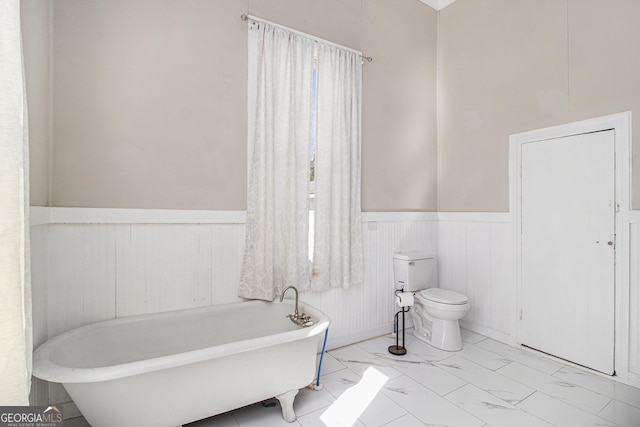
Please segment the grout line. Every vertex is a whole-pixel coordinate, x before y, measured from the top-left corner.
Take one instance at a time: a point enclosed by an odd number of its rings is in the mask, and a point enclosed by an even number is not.
[[[460,406],[447,397],[443,396],[448,402],[456,407],[460,410],[466,413],[472,417],[481,421],[487,425],[489,425],[489,421],[486,420],[477,415],[470,412],[461,406]],[[475,385],[471,383],[468,383],[460,387],[456,390],[459,390],[465,387],[470,386],[488,394],[502,401],[508,405],[514,406],[504,400],[492,395],[482,388]],[[452,393],[451,391],[448,395]]]
[[[616,399],[611,398],[607,404],[595,415],[599,417],[601,416],[599,415]],[[601,418],[605,418],[603,417],[601,417]]]
[[[472,383],[470,383],[465,380],[462,380],[466,383],[449,392],[442,395],[440,396],[444,398],[450,394],[451,394],[463,388]],[[455,403],[451,402],[448,398],[447,400],[449,401],[455,405]],[[448,371],[442,370],[445,372],[447,372]],[[440,367],[439,369],[441,369]],[[458,406],[457,404],[456,406]]]

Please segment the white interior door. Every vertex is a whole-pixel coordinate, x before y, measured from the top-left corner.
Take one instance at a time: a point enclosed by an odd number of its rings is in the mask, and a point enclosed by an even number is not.
[[[523,144],[521,154],[521,257],[522,288],[521,338],[522,344],[596,370],[612,375],[614,370],[615,190],[615,159],[614,130],[609,130]]]

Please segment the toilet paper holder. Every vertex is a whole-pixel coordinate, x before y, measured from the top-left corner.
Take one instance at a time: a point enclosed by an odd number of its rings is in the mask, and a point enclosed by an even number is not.
[[[413,303],[413,293],[404,293],[404,288],[400,289],[396,289],[394,292],[397,304],[402,308],[394,314],[394,324],[396,335],[396,344],[388,347],[388,351],[392,354],[397,355],[404,355],[408,352],[405,347],[405,313],[409,312],[409,308]],[[399,345],[399,336],[400,332],[399,323],[399,314],[402,313],[402,346]]]

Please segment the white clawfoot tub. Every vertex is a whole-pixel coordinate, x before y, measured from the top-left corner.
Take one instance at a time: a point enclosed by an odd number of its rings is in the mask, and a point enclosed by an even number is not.
[[[95,323],[66,332],[50,340],[38,348],[34,354],[33,375],[48,381],[62,383],[86,419],[93,427],[152,426],[178,426],[276,396],[281,402],[284,420],[294,422],[293,400],[298,390],[310,384],[314,379],[319,338],[329,325],[329,318],[318,310],[306,304],[300,304],[300,309],[313,317],[314,325],[303,328],[295,325],[286,316],[294,311],[292,301],[286,299],[285,303],[253,301],[218,306],[121,318]]]

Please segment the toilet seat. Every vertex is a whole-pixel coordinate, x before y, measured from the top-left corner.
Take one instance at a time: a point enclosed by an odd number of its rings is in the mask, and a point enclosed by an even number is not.
[[[444,289],[438,288],[430,288],[419,292],[419,296],[420,296],[430,301],[438,303],[454,305],[460,305],[468,303],[468,297],[460,293]]]

